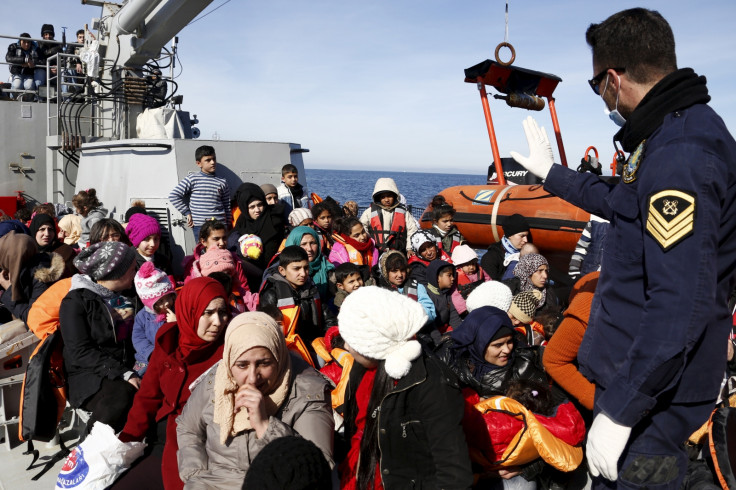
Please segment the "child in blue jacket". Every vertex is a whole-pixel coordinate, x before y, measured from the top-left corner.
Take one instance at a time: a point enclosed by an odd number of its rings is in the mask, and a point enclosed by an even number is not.
[[[135,364],[134,369],[141,378],[144,374],[148,366],[148,362],[154,347],[155,338],[159,328],[165,323],[177,321],[173,311],[176,296],[174,286],[169,278],[163,271],[156,269],[152,262],[145,262],[136,274],[134,282],[137,293],[144,305],[143,309],[138,312],[135,318],[132,336],[132,340],[135,351]]]

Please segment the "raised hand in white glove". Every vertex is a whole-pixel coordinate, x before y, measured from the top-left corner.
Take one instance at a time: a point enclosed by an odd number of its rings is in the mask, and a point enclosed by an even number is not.
[[[602,476],[609,481],[616,481],[618,474],[618,461],[630,436],[632,428],[617,423],[603,413],[599,413],[595,418],[589,432],[586,447],[586,452],[589,469],[593,477]]]
[[[529,115],[522,123],[529,147],[530,155],[525,157],[514,151],[510,152],[511,157],[533,174],[540,178],[545,179],[551,168],[554,163],[553,154],[550,142],[544,127],[540,127],[536,121]]]

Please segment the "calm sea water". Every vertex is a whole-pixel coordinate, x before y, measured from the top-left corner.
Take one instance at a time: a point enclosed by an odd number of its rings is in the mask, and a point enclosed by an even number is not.
[[[347,200],[355,200],[361,208],[366,207],[371,203],[373,190],[376,180],[382,177],[389,177],[394,179],[401,194],[405,196],[407,204],[424,209],[431,201],[432,197],[447,187],[462,185],[481,185],[485,183],[485,174],[476,175],[404,172],[346,170],[306,169],[308,188],[309,192],[315,192],[323,198],[329,195],[342,204]]]

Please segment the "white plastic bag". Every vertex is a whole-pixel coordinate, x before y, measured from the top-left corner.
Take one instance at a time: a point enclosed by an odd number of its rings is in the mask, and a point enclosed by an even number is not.
[[[119,440],[111,427],[100,422],[96,422],[87,438],[69,454],[57,478],[56,490],[76,489],[95,490],[102,490],[108,487],[137,459],[141,456],[146,445],[142,442],[134,442],[124,443]]]

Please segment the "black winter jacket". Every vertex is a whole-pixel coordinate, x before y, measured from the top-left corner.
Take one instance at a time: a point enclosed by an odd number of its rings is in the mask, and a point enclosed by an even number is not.
[[[467,445],[462,427],[464,404],[457,380],[437,359],[423,355],[414,361],[408,374],[399,380],[395,388],[385,396],[378,411],[379,423],[380,469],[385,490],[413,488],[470,488],[473,479]],[[357,389],[366,369],[356,362],[351,371],[345,399],[353,406],[352,414],[357,413],[355,398]],[[346,417],[345,439],[350,441],[355,430],[354,418]]]
[[[260,295],[260,305],[278,306],[280,300],[291,298],[300,308],[298,324],[296,332],[310,348],[313,340],[324,335],[329,327],[337,325],[337,319],[326,303],[320,300],[319,306],[315,299],[319,299],[319,293],[310,278],[305,285],[298,290],[294,289],[280,273],[276,271],[266,279]]]
[[[41,253],[36,255],[26,267],[21,271],[19,279],[24,296],[16,301],[12,301],[12,289],[2,292],[0,299],[0,305],[9,311],[16,318],[26,322],[31,306],[40,295],[52,284],[63,276],[65,269],[64,259],[56,253],[48,254]]]
[[[501,280],[507,267],[503,265],[506,252],[501,242],[500,241],[490,245],[480,261],[481,268],[494,280]]]
[[[19,43],[13,43],[8,46],[8,50],[6,56],[6,62],[10,64],[10,72],[12,75],[33,76],[35,68],[21,66],[32,59],[37,68],[44,64],[44,58],[42,52],[35,43],[31,43],[31,48],[27,51],[22,50]]]
[[[72,407],[78,407],[99,390],[103,378],[113,379],[122,378],[125,372],[130,370],[134,364],[133,349],[125,342],[117,339],[111,314],[103,298],[89,289],[71,289],[61,303],[59,315],[61,332],[64,343],[63,354],[69,389],[69,400]]]
[[[433,349],[433,355],[446,364],[459,380],[462,385],[472,388],[483,398],[505,394],[507,382],[512,379],[530,379],[544,384],[548,382],[543,368],[541,356],[538,348],[515,346],[512,360],[507,366],[496,369],[487,373],[479,380],[474,377],[472,361],[468,355],[460,355],[454,347],[454,342],[449,335],[445,335],[439,345]]]

